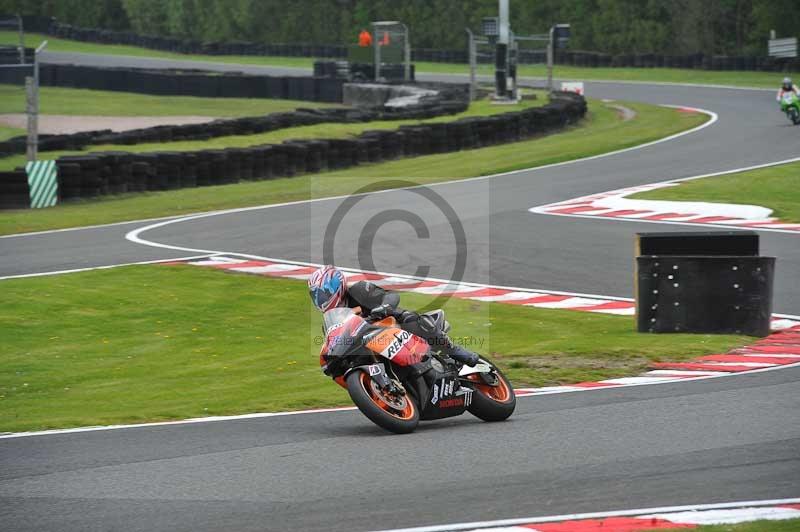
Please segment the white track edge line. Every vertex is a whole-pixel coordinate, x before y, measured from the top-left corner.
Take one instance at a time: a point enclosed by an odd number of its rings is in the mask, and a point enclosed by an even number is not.
[[[222,416],[216,416],[157,422],[78,427],[65,429],[53,429],[38,431],[11,433],[0,433],[0,440],[24,437],[40,436],[113,430],[143,428],[179,425],[187,425],[220,421],[230,421],[276,417],[305,414],[313,414],[337,412],[357,410],[355,406],[351,407],[339,407],[280,412],[267,412]]]
[[[208,258],[216,254],[203,254],[193,256],[162,259],[115,264],[55,271],[41,272],[25,274],[19,274],[4,276],[0,276],[0,281],[6,280],[47,276],[108,269],[127,266],[140,265],[156,264],[175,261],[190,260],[204,258]]]
[[[350,411],[356,410],[356,407],[338,407],[284,412],[269,412],[222,416],[217,416],[160,422],[81,427],[74,428],[12,433],[0,433],[0,440],[17,438],[115,430],[170,426],[187,425],[212,422],[267,418],[293,415],[314,414]],[[570,388],[566,384],[563,390],[555,390],[518,396],[517,399],[578,392],[599,392],[624,388],[670,384],[740,376],[779,370],[796,367],[800,367],[800,362],[795,363],[755,369],[742,372],[732,372],[718,375],[702,376],[691,378],[677,378],[663,381],[621,384],[611,386],[583,388]]]
[[[699,223],[663,220],[645,220],[637,218],[615,217],[608,217],[588,215],[545,212],[545,209],[563,205],[569,202],[576,201],[587,196],[571,198],[562,201],[532,207],[527,210],[532,213],[544,215],[583,218],[598,220],[627,221],[632,222],[681,225],[703,227],[714,226],[730,228],[745,231],[749,230],[793,234],[799,236],[800,232],[783,229],[774,229],[767,227],[744,227],[737,225],[727,225],[723,223]],[[800,162],[800,157],[788,159],[744,167],[692,176],[651,183],[647,185],[665,185],[740,173]],[[598,193],[601,194],[608,194],[625,189],[617,189]],[[632,191],[623,198],[639,192]]]
[[[710,227],[723,227],[726,229],[730,229],[742,231],[749,231],[779,233],[796,235],[800,235],[800,232],[796,231],[781,229],[772,229],[764,227],[745,227],[713,223],[703,223],[685,222],[661,220],[645,220],[633,218],[617,217],[609,217],[574,214],[552,213],[541,212],[532,208],[528,211],[534,214],[589,219],[598,221],[603,220],[618,222],[625,222],[651,224],[662,224],[677,225],[709,228]]]
[[[800,503],[800,498],[788,498],[784,499],[733,502],[723,503],[660,507],[629,510],[571,514],[525,518],[519,518],[490,521],[481,521],[475,522],[396,529],[386,529],[381,532],[443,532],[481,528],[563,521],[611,517],[621,517],[689,511],[695,511],[751,507],[778,506],[785,504],[791,504]]]
[[[456,184],[489,179],[525,172],[539,171],[555,167],[559,167],[612,156],[664,143],[694,133],[711,126],[717,122],[719,117],[716,113],[702,109],[687,107],[682,107],[707,115],[710,119],[694,128],[653,141],[623,149],[587,157],[548,165],[484,176],[475,177],[452,181],[394,189],[386,189],[367,193],[336,196],[276,204],[248,207],[194,214],[181,218],[168,219],[157,223],[138,228],[127,233],[124,237],[129,241],[146,246],[200,253],[222,254],[227,252],[216,250],[207,250],[177,246],[150,241],[139,237],[142,233],[168,225],[208,217],[257,210],[263,210],[288,206],[314,203],[361,196],[394,192],[422,187],[446,186]],[[664,105],[663,107],[675,108],[675,106]]]

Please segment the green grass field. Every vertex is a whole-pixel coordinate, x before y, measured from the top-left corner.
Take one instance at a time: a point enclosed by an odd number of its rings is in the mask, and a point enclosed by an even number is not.
[[[773,209],[773,216],[788,222],[800,222],[800,163],[792,163],[740,173],[706,178],[685,182],[677,186],[637,194],[629,197],[640,199],[684,201],[705,201],[709,202],[757,205]]]
[[[314,102],[247,98],[212,98],[150,95],[109,91],[100,91],[54,87],[41,87],[40,92],[40,114],[47,114],[89,116],[191,116],[232,117],[255,116],[278,112],[290,111],[298,108],[327,107],[332,105]],[[20,86],[0,84],[0,114],[9,113],[21,113],[25,111],[24,89]]]
[[[800,519],[789,519],[791,520],[774,521],[764,520],[747,523],[706,526],[699,526],[691,530],[698,532],[796,532],[800,531]]]
[[[0,432],[100,424],[137,422],[262,411],[275,411],[350,404],[346,392],[322,375],[318,365],[318,344],[313,343],[322,319],[310,304],[305,282],[226,273],[192,266],[155,265],[126,267],[55,276],[0,281],[4,302],[0,313]],[[705,335],[645,335],[636,333],[631,318],[586,313],[539,309],[452,299],[445,306],[456,339],[468,336],[479,340],[471,348],[495,358],[517,385],[549,385],[631,375],[643,370],[651,360],[678,360],[727,349],[748,342],[748,337]],[[430,296],[402,294],[403,307],[420,308],[430,301]]]
[[[0,126],[0,142],[18,136],[26,134],[26,130],[23,129]]]
[[[716,84],[738,86],[749,86],[778,89],[783,73],[723,71],[709,71],[685,69],[651,68],[591,68],[556,66],[554,75],[560,79],[595,80],[622,80],[629,81]],[[121,45],[106,45],[58,39],[39,34],[26,34],[26,46],[35,46],[45,39],[49,42],[48,51],[117,55],[171,59],[305,68],[312,69],[314,58],[304,58],[248,56],[208,56],[179,54]],[[416,62],[417,72],[468,74],[467,65],[424,62]],[[522,65],[519,70],[520,77],[542,77],[546,75],[545,68],[540,65]],[[6,31],[0,33],[0,44],[16,44],[18,40],[17,33]],[[481,66],[480,74],[494,75],[490,66]]]
[[[338,172],[232,185],[163,192],[124,195],[100,200],[66,204],[43,210],[0,211],[0,234],[4,234],[106,223],[213,210],[293,201],[349,193],[369,183],[381,188],[381,182],[399,176],[424,184],[527,168],[598,154],[628,147],[676,133],[698,125],[707,119],[704,115],[680,113],[674,110],[643,104],[626,104],[637,112],[636,118],[623,122],[615,110],[600,104],[592,104],[586,121],[561,133],[537,139],[475,150],[405,159],[386,163],[365,165]],[[325,187],[317,186],[324,177]],[[20,156],[15,164],[23,163]],[[397,186],[387,182],[386,187]]]

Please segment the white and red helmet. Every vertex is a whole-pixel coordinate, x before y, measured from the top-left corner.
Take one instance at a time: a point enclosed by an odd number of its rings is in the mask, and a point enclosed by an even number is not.
[[[313,303],[317,308],[323,312],[336,307],[341,306],[344,302],[347,290],[346,278],[343,273],[332,265],[326,265],[313,272],[308,280],[309,293]]]

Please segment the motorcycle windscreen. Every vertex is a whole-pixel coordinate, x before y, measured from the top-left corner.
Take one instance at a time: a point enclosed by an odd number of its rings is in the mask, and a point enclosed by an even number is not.
[[[325,313],[323,319],[323,327],[326,334],[325,345],[322,351],[334,355],[340,355],[357,345],[355,340],[362,328],[366,326],[366,321],[362,318],[354,313],[352,309],[340,307],[332,309]]]
[[[367,348],[385,358],[400,366],[409,366],[421,362],[429,350],[429,345],[425,340],[409,332],[396,327],[392,327],[378,331],[365,338]]]

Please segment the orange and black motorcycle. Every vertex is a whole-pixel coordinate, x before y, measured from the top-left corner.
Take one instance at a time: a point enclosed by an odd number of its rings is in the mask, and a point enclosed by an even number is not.
[[[380,427],[396,433],[411,433],[421,420],[432,420],[460,415],[467,411],[484,421],[499,421],[507,419],[515,410],[516,400],[511,384],[499,369],[483,356],[475,367],[464,366],[432,348],[427,341],[399,327],[395,319],[391,317],[377,322],[369,322],[352,309],[339,307],[327,311],[323,318],[323,330],[325,338],[320,355],[320,362],[325,373],[346,389],[355,404],[363,414]],[[445,333],[449,327],[442,310],[437,310],[426,314]]]

